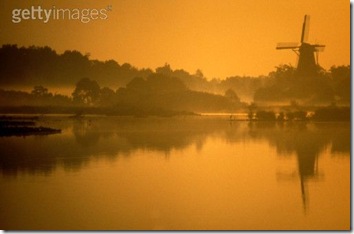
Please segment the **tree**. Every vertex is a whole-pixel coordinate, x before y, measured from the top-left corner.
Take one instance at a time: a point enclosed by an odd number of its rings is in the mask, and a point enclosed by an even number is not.
[[[42,86],[34,86],[33,90],[31,92],[32,95],[36,97],[47,97],[52,96],[52,94],[48,92],[48,89]]]
[[[273,71],[269,73],[269,77],[273,77],[275,78],[282,79],[286,78],[288,79],[293,77],[295,73],[296,69],[292,65],[282,64],[278,66],[276,66],[276,71]]]
[[[100,92],[99,104],[103,106],[108,106],[114,103],[116,95],[114,91],[111,89],[107,87],[105,87],[101,89]]]
[[[160,73],[166,75],[170,75],[174,72],[173,71],[170,66],[169,64],[165,63],[165,65],[161,67],[156,68],[156,73]]]
[[[131,81],[130,81],[126,86],[129,91],[132,91],[142,93],[146,91],[146,80],[144,78],[140,77],[136,77]]]
[[[94,105],[97,100],[99,99],[100,93],[100,87],[97,82],[88,78],[83,78],[76,84],[76,88],[72,94],[73,98],[73,101],[79,104],[92,105]]]
[[[225,91],[225,95],[224,96],[234,102],[240,102],[240,99],[233,89],[229,89]]]
[[[350,67],[349,65],[347,66],[333,66],[330,68],[331,82],[336,99],[343,104],[350,104],[351,96],[351,82]]]
[[[272,111],[257,111],[256,114],[256,118],[257,120],[270,121],[274,121],[276,118],[276,116],[274,112]]]
[[[204,76],[203,72],[199,69],[197,69],[195,73],[195,77],[196,76],[200,78],[204,78]]]

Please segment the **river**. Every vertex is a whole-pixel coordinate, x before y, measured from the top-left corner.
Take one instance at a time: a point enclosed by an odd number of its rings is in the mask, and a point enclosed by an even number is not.
[[[62,133],[44,136],[10,137],[0,137],[0,229],[9,230],[350,230],[350,123],[281,122],[268,122],[228,121],[228,116],[198,116],[163,118],[104,117],[92,116],[81,118],[54,116],[41,117],[38,124],[62,129]]]

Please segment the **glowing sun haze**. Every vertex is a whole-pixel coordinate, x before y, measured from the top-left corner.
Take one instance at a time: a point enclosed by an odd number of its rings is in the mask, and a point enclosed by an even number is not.
[[[0,44],[17,44],[21,46],[49,46],[59,53],[69,49],[91,54],[91,58],[102,60],[114,59],[121,64],[126,62],[139,68],[155,68],[169,63],[173,69],[183,69],[191,73],[200,68],[207,78],[223,78],[235,75],[266,75],[280,64],[289,64],[296,65],[296,55],[290,50],[275,50],[277,42],[299,42],[304,14],[311,15],[309,38],[310,43],[320,43],[326,45],[325,51],[319,55],[319,64],[326,69],[334,65],[350,65],[350,2],[342,0],[269,0],[147,0],[77,0],[73,1],[55,0],[5,0],[0,2]],[[94,20],[85,24],[77,20],[52,20],[47,23],[37,20],[25,20],[18,24],[12,23],[12,10],[18,8],[28,8],[32,6],[40,6],[44,8],[81,8],[99,9],[106,8],[110,4],[113,10],[107,12],[108,20]]]

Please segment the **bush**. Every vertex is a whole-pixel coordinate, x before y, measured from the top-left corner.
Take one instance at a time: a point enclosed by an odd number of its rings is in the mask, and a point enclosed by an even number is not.
[[[259,120],[271,121],[275,121],[276,119],[275,113],[272,111],[257,111],[256,114],[256,119]]]

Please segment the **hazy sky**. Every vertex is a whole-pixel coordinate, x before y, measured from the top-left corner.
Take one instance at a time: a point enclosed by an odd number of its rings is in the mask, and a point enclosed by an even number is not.
[[[275,50],[277,42],[299,42],[304,14],[311,14],[309,41],[326,45],[325,51],[320,54],[319,62],[326,69],[333,65],[350,65],[350,2],[342,0],[205,0],[74,0],[1,0],[0,5],[0,44],[17,44],[21,46],[35,45],[40,46],[48,45],[60,53],[68,49],[91,54],[91,58],[103,60],[113,59],[121,64],[127,62],[139,68],[155,68],[169,63],[173,69],[183,69],[191,73],[200,68],[207,78],[223,78],[234,75],[266,75],[281,63],[296,65],[296,55],[290,50]],[[109,5],[113,6],[110,11],[105,11],[107,18],[102,14],[95,12],[93,17],[97,19],[85,24],[75,19],[52,19],[45,23],[43,19],[23,20],[19,23],[13,23],[13,10],[40,6],[43,9],[69,9],[72,15],[75,8],[84,8],[101,10],[106,9]],[[24,18],[29,17],[25,11]]]

